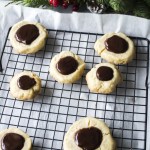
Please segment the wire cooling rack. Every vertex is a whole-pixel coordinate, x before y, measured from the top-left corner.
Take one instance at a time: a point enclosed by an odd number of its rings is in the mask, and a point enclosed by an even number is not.
[[[59,150],[63,149],[63,139],[66,132],[72,123],[80,118],[87,116],[93,116],[101,119],[108,125],[112,132],[113,136],[117,142],[118,150],[146,150],[147,118],[148,92],[147,79],[148,81],[149,55],[149,43],[147,39],[134,37],[132,38],[135,44],[137,52],[134,60],[130,63],[126,65],[119,65],[118,67],[122,72],[124,79],[123,83],[119,85],[114,93],[107,95],[90,93],[87,87],[85,79],[86,74],[94,65],[103,61],[95,52],[93,48],[96,39],[103,35],[97,34],[72,32],[57,30],[48,30],[49,36],[46,42],[44,49],[35,54],[29,55],[22,55],[14,53],[8,37],[7,37],[5,45],[3,50],[1,59],[2,65],[0,69],[3,69],[0,75],[0,130],[14,126],[18,127],[29,134],[33,142],[33,149],[38,150],[44,150],[55,149]],[[85,61],[86,65],[85,73],[80,80],[73,84],[60,84],[51,78],[48,71],[50,62],[54,55],[59,53],[64,50],[70,50],[81,57]],[[24,70],[29,70],[35,72],[42,80],[42,93],[32,101],[19,101],[12,98],[9,91],[9,84],[10,80],[15,73],[23,71]]]

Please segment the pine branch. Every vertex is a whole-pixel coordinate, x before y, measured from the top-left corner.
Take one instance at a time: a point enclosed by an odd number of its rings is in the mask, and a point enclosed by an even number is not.
[[[149,7],[150,7],[150,0],[144,0]]]
[[[109,0],[97,0],[95,1],[99,4],[102,4],[109,5]]]
[[[38,7],[42,6],[43,7],[48,7],[49,5],[48,0],[13,0],[14,3],[18,3],[19,2],[26,6],[34,7]]]
[[[144,1],[138,0],[137,1],[135,7],[133,11],[133,13],[136,17],[137,16],[145,18],[150,19],[150,8]]]
[[[114,11],[122,13],[127,13],[133,10],[136,0],[110,0],[109,2],[110,6],[114,9]]]
[[[108,13],[114,12],[119,13],[131,14],[133,15],[142,17],[150,19],[150,0],[65,0],[66,1],[68,1],[68,5],[72,5],[76,4],[80,7],[81,6],[86,6],[87,2],[94,1],[95,1],[97,5],[103,4],[102,5],[106,7],[105,12]],[[8,5],[12,3],[19,4],[21,3],[22,4],[26,6],[33,7],[41,7],[45,8],[49,7],[53,7],[55,5],[50,4],[49,1],[50,0],[12,0]],[[59,3],[62,5],[64,1],[64,0],[60,0],[59,1]]]

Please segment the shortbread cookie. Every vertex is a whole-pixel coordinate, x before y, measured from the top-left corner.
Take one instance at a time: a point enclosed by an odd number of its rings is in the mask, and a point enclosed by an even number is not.
[[[17,74],[11,79],[10,84],[10,92],[13,97],[20,100],[26,100],[33,99],[36,95],[40,93],[41,89],[41,79],[35,74],[31,72],[27,71],[23,71],[23,72]]]
[[[72,83],[80,79],[84,71],[85,65],[85,64],[81,58],[73,53],[69,51],[64,51],[54,56],[51,61],[50,66],[50,70],[49,68],[50,74],[56,81],[57,81],[61,83]]]
[[[74,123],[73,124],[69,129],[64,138],[64,144],[63,142],[64,150],[116,150],[116,143],[112,137],[111,133],[109,129],[106,124],[102,121],[98,119],[90,117],[85,117],[87,118],[81,119],[79,120]]]
[[[10,128],[8,129],[7,129],[0,131],[0,141],[1,143],[0,150],[31,150],[32,146],[32,143],[30,137],[25,133],[21,130],[17,128]]]
[[[121,33],[110,33],[106,34],[96,41],[95,45],[94,46],[95,49],[101,57],[111,63],[118,64],[126,64],[132,60],[134,58],[135,54],[135,49],[133,41],[128,37],[125,34]]]
[[[45,44],[46,38],[48,35],[47,31],[40,23],[36,23],[25,21],[21,21],[17,23],[16,23],[12,28],[9,35],[10,41],[13,47],[16,52],[16,53],[25,54],[35,53],[36,52],[43,48]]]
[[[122,77],[120,72],[116,67],[115,65],[108,63],[101,63],[97,65],[88,72],[86,76],[86,79],[88,87],[89,88],[91,92],[98,93],[102,93],[107,94],[113,92],[118,84],[122,81]]]

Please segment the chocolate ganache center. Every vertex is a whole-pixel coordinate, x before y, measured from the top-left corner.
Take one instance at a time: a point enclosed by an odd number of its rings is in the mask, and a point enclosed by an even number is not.
[[[28,25],[25,25],[19,28],[16,33],[15,37],[18,42],[28,45],[32,43],[39,35],[39,30],[35,25],[31,24],[26,24]]]
[[[100,66],[97,70],[96,75],[99,80],[104,81],[108,81],[112,79],[113,77],[113,69],[109,67],[105,66]]]
[[[89,127],[91,128],[85,128],[81,129],[78,131],[77,132],[75,136],[75,140],[76,144],[84,150],[93,150],[99,147],[102,141],[102,133],[99,129],[94,127]]]
[[[59,72],[64,75],[68,75],[74,72],[75,72],[78,67],[78,63],[73,57],[69,56],[63,58],[61,58],[56,65],[56,67],[58,71]]]
[[[113,36],[109,38],[105,41],[105,46],[107,50],[115,53],[123,53],[127,51],[128,50],[128,46],[129,46],[127,41],[120,37],[116,35]]]
[[[3,138],[1,142],[1,146],[2,150],[20,150],[24,147],[24,143],[25,141],[24,137],[18,134],[14,133],[7,133]]]
[[[18,84],[19,88],[21,88],[23,90],[27,90],[33,87],[36,83],[35,79],[34,78],[30,78],[28,75],[25,75],[21,76],[18,80]]]

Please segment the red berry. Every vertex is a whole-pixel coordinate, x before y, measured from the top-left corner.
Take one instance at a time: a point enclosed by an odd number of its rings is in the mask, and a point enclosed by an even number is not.
[[[58,7],[59,5],[59,0],[49,0],[50,5],[52,5],[54,7]]]
[[[79,9],[79,5],[78,4],[74,4],[72,10],[73,11],[77,11]]]
[[[50,5],[53,5],[53,0],[49,0]]]
[[[66,2],[64,2],[62,6],[63,6],[64,9],[68,8],[68,5],[70,5]]]
[[[58,7],[59,5],[59,0],[53,0],[53,5],[54,7]]]

